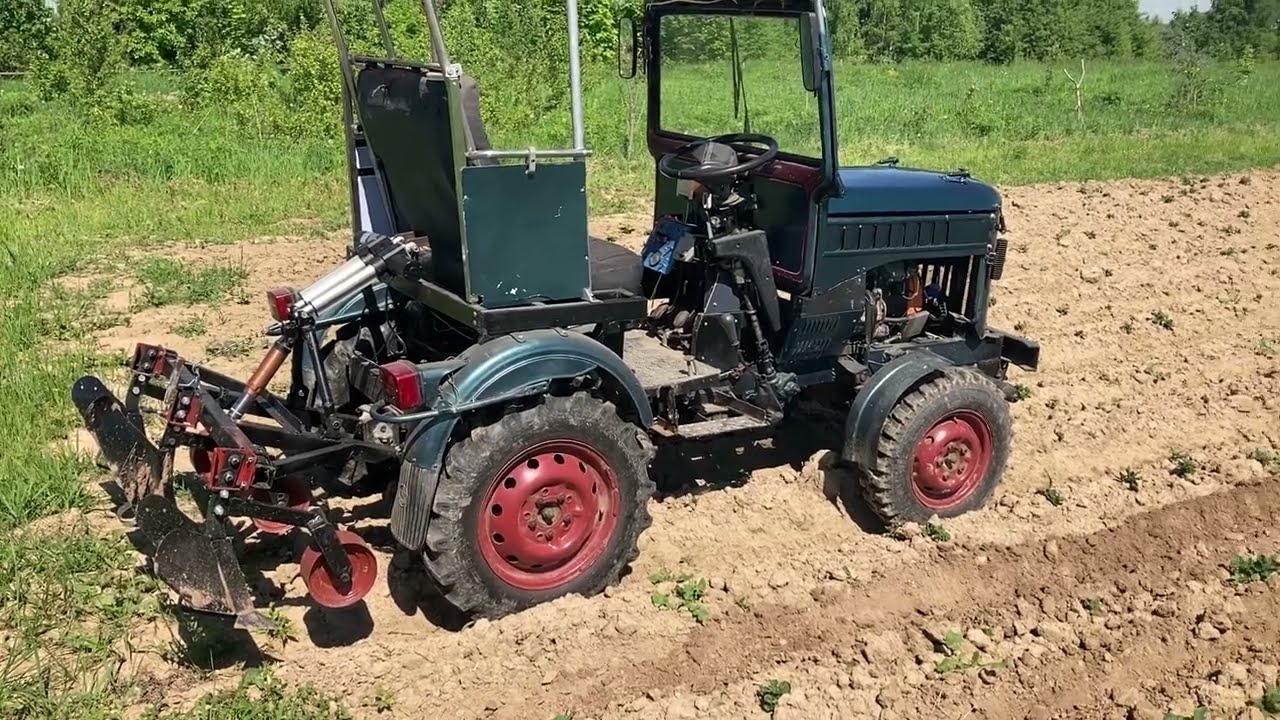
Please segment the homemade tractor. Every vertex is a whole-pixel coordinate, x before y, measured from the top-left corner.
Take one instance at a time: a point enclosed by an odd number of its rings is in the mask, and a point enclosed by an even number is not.
[[[641,23],[619,28],[624,77],[643,62],[648,84],[647,142],[656,167],[654,227],[643,255],[589,236],[576,0],[568,2],[574,147],[564,150],[491,149],[474,81],[448,56],[432,0],[423,0],[435,58],[420,63],[399,58],[375,0],[386,56],[353,55],[327,0],[344,74],[354,242],[348,261],[306,288],[270,291],[274,345],[243,383],[154,345],[138,345],[123,403],[94,376],[77,381],[72,397],[120,478],[127,504],[150,543],[155,570],[192,609],[237,616],[243,627],[262,624],[236,556],[234,518],[248,518],[268,534],[304,528],[310,539],[300,570],[314,601],[331,608],[356,604],[371,590],[377,574],[376,557],[360,536],[336,526],[313,500],[313,487],[387,492],[395,541],[419,555],[443,599],[467,615],[497,617],[568,593],[595,594],[616,580],[636,555],[655,485],[648,470],[656,445],[742,433],[768,434],[805,397],[847,417],[841,454],[860,479],[867,504],[887,523],[954,516],[982,506],[1001,479],[1011,444],[1009,364],[1034,370],[1040,357],[1036,342],[987,327],[991,288],[1005,266],[1004,217],[999,194],[967,173],[903,169],[892,159],[870,167],[839,167],[830,45],[822,0],[665,0],[648,4]],[[732,74],[734,96],[704,102],[747,106],[741,31],[749,23],[777,28],[814,121],[812,158],[743,123],[707,137],[670,122],[664,73],[681,70],[664,47],[678,23],[725,28],[723,61],[694,69]],[[208,498],[199,522],[177,509],[171,475],[177,451],[188,452]],[[286,395],[268,389],[287,362],[292,378]],[[155,443],[147,436],[148,417],[161,425]]]

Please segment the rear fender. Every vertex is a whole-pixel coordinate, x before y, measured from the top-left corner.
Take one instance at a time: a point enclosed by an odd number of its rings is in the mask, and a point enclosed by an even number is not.
[[[532,396],[544,392],[551,381],[572,379],[595,372],[617,391],[618,401],[629,405],[618,409],[632,414],[639,427],[648,428],[653,422],[652,410],[642,386],[620,357],[602,344],[579,333],[548,329],[504,336],[472,347],[457,359],[465,364],[441,383],[438,409],[500,397]],[[391,519],[391,531],[400,543],[411,550],[419,550],[425,545],[433,500],[443,466],[446,449],[459,420],[459,415],[447,414],[424,421],[413,430],[407,443]]]
[[[874,467],[879,436],[884,423],[900,399],[924,380],[940,373],[954,365],[952,361],[930,351],[916,350],[905,354],[888,363],[870,377],[859,391],[853,402],[846,422],[843,458],[865,469]]]

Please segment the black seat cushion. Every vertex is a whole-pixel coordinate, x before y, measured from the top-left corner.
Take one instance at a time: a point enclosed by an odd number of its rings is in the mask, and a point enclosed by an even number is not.
[[[591,285],[594,291],[611,290],[624,290],[638,296],[642,296],[643,265],[641,257],[636,253],[618,244],[590,236],[588,245],[590,266]]]

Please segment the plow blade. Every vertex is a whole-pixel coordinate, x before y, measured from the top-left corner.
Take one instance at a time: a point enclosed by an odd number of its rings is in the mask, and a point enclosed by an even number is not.
[[[77,381],[72,390],[72,400],[82,416],[86,427],[93,435],[103,456],[116,471],[129,504],[134,507],[142,496],[163,492],[163,459],[160,452],[147,437],[141,425],[132,418],[111,391],[97,377],[87,376]]]
[[[274,624],[256,610],[242,570],[235,555],[231,537],[224,534],[221,520],[211,516],[203,528],[178,508],[169,489],[161,453],[114,395],[97,377],[83,377],[73,385],[72,398],[107,461],[116,471],[127,501],[136,515],[137,526],[152,543],[154,573],[178,593],[182,605],[196,611],[236,616],[236,626],[245,629],[266,629]]]

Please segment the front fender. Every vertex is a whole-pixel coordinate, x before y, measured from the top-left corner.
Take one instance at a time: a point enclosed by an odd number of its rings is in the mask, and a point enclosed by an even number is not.
[[[638,425],[647,429],[653,422],[652,410],[642,386],[620,357],[602,344],[579,333],[547,329],[504,336],[472,347],[457,358],[464,365],[441,383],[437,410],[493,398],[527,396],[543,392],[551,381],[575,378],[597,372],[630,407],[619,409],[633,412]],[[411,550],[419,550],[425,545],[433,500],[443,466],[446,449],[459,419],[459,415],[448,413],[425,421],[413,430],[407,442],[391,519],[391,531],[400,543]]]
[[[874,468],[880,431],[885,421],[900,399],[921,381],[954,365],[952,361],[931,351],[917,350],[905,354],[888,363],[870,377],[860,390],[852,403],[846,423],[843,458],[867,470]]]

